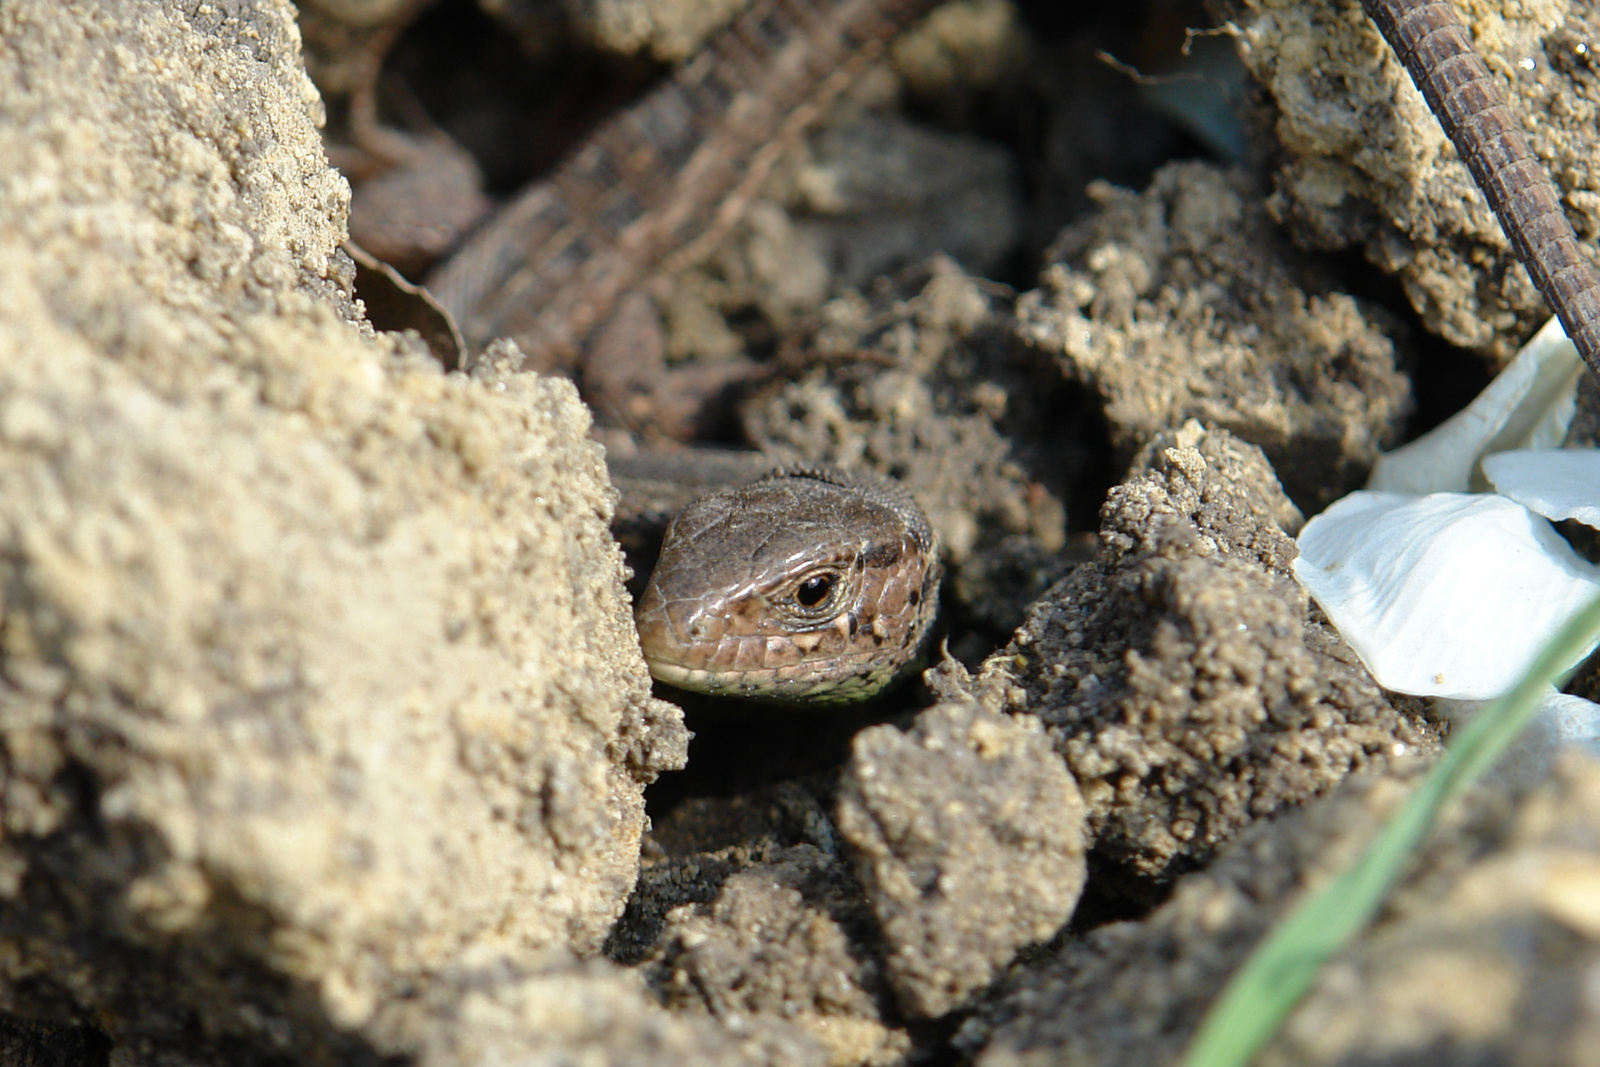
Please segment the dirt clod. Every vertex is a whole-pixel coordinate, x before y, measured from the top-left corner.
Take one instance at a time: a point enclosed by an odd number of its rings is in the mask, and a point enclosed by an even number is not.
[[[1084,881],[1084,808],[1076,787],[1035,721],[998,714],[970,700],[940,704],[921,713],[906,732],[884,725],[858,734],[839,794],[839,831],[853,848],[855,861],[887,945],[886,971],[906,1011],[928,1017],[942,1016],[983,987],[1022,947],[1049,939],[1071,914]]]
[[[570,960],[597,949],[635,881],[646,782],[683,759],[682,714],[651,696],[622,585],[622,559],[606,528],[611,488],[573,387],[552,379],[447,377],[413,341],[374,333],[350,298],[341,254],[347,189],[321,152],[319,99],[300,65],[290,4],[106,3],[11,3],[0,17],[0,591],[0,1010],[53,1026],[96,1027],[128,1063],[370,1062],[403,1052],[444,1065],[438,1021],[461,1006],[444,975],[500,969],[513,976],[565,969],[574,985],[605,986]],[[687,1043],[718,1040],[663,1016],[656,1027]],[[558,1048],[573,1029],[520,1040]]]
[[[789,1048],[769,1063],[815,1063],[819,1049],[827,1051],[827,1063],[873,1065],[899,1063],[911,1045],[905,1031],[893,1023],[879,964],[862,940],[872,929],[855,881],[833,856],[804,843],[779,852],[728,877],[712,904],[684,906],[670,913],[656,958],[645,964],[670,1005],[708,1012],[723,1020],[754,1017],[760,1028],[779,1036],[789,1031]]]
[[[1316,511],[1361,482],[1379,450],[1394,443],[1410,405],[1408,381],[1398,372],[1388,316],[1337,289],[1281,235],[1247,176],[1201,163],[1164,166],[1147,190],[1138,194],[1101,184],[1091,190],[1101,209],[1064,230],[1048,254],[1039,289],[1018,300],[1019,334],[1058,362],[1069,379],[1090,383],[1103,397],[1115,444],[1131,453],[1190,417],[1226,430],[1261,448],[1283,476],[1291,498]]]
[[[1324,249],[1360,248],[1379,268],[1397,275],[1429,330],[1457,345],[1507,359],[1549,314],[1465,167],[1403,67],[1359,5],[1315,0],[1226,0],[1214,6],[1240,29],[1240,57],[1258,84],[1259,121],[1275,138],[1278,158],[1269,210],[1308,246]],[[1600,124],[1600,68],[1594,56],[1600,25],[1592,5],[1543,0],[1507,5],[1488,0],[1455,3],[1481,55],[1504,88],[1534,155],[1552,173],[1580,243],[1600,265],[1594,238],[1600,234],[1600,165],[1595,161],[1594,132]]]
[[[1152,449],[1150,470],[1136,474],[1114,492],[1102,512],[1101,558],[1078,568],[1036,604],[1009,646],[984,664],[983,684],[1003,686],[1008,707],[1040,717],[1084,792],[1097,855],[1143,878],[1168,878],[1199,863],[1250,823],[1325,792],[1351,773],[1436,747],[1435,732],[1417,716],[1395,710],[1341,641],[1310,615],[1307,597],[1285,573],[1295,549],[1280,523],[1297,518],[1258,451],[1222,431],[1190,425],[1167,446]]]

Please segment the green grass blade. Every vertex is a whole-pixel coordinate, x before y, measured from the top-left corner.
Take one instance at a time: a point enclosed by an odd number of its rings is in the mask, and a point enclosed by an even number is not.
[[[1600,633],[1599,599],[1572,619],[1553,639],[1517,686],[1457,733],[1416,792],[1350,869],[1301,903],[1262,942],[1233,977],[1207,1015],[1183,1061],[1184,1067],[1243,1067],[1278,1028],[1311,985],[1324,962],[1370,921],[1444,804],[1468,787],[1524,729],[1552,681],[1586,652]]]

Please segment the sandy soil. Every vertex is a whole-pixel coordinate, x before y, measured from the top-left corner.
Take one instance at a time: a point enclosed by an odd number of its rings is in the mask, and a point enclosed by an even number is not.
[[[1483,370],[1430,335],[1498,359],[1538,318],[1535,299],[1434,125],[1354,7],[1229,4],[1249,89],[1245,155],[1201,161],[1196,139],[1083,55],[1095,45],[1160,36],[1142,8],[1068,31],[990,0],[944,8],[781,171],[728,246],[649,294],[663,369],[748,363],[743,396],[720,431],[775,456],[869,466],[904,479],[949,545],[948,660],[885,706],[819,717],[691,705],[653,695],[633,634],[602,451],[574,385],[490,361],[475,377],[446,373],[419,338],[372,327],[341,251],[352,196],[318,129],[360,72],[346,51],[412,10],[407,2],[307,4],[312,83],[293,9],[284,1],[0,5],[0,1060],[22,1064],[978,1064],[1172,1063],[1225,976],[1282,909],[1365,842],[1436,752],[1443,728],[1423,703],[1382,692],[1285,573],[1301,517],[1352,487],[1443,377]],[[1490,782],[1451,815],[1378,923],[1336,960],[1262,1063],[1592,1063],[1600,1040],[1600,764],[1574,754],[1538,783]],[[1591,241],[1600,205],[1594,169],[1595,9],[1550,3],[1502,15],[1470,5],[1481,45],[1539,119],[1535,139]],[[566,30],[596,54],[684,55],[726,14],[721,4],[571,3]],[[501,4],[504,39],[530,42],[549,12]],[[704,428],[690,400],[644,389],[640,408]],[[443,4],[429,36],[486,16]],[[1042,99],[1034,125],[993,116]]]

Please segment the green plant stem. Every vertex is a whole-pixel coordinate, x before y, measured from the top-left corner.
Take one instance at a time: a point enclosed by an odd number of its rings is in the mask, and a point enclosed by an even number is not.
[[[1457,733],[1418,789],[1354,865],[1304,901],[1268,935],[1236,973],[1208,1013],[1182,1062],[1185,1067],[1243,1067],[1275,1032],[1314,981],[1324,962],[1368,923],[1433,824],[1441,807],[1468,787],[1525,728],[1552,682],[1590,647],[1600,633],[1599,598],[1562,628],[1514,689],[1482,711],[1466,728]]]

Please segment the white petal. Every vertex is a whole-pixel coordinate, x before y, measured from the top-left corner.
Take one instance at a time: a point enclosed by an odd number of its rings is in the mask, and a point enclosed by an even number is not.
[[[1474,483],[1475,468],[1482,455],[1510,449],[1556,447],[1564,437],[1575,406],[1575,386],[1584,366],[1555,318],[1550,319],[1501,372],[1467,407],[1422,437],[1378,458],[1366,488],[1375,491],[1416,493],[1461,492],[1485,487]]]
[[[1301,553],[1293,572],[1383,686],[1404,693],[1478,700],[1498,696],[1514,684],[1561,625],[1600,593],[1600,572],[1580,559],[1544,520],[1514,502],[1493,494],[1436,494],[1423,497],[1359,491],[1344,498],[1307,523],[1298,540]]]
[[[1575,519],[1592,527],[1600,527],[1600,449],[1571,450],[1547,449],[1502,452],[1486,457],[1483,462],[1484,473],[1497,491],[1551,520]]]

